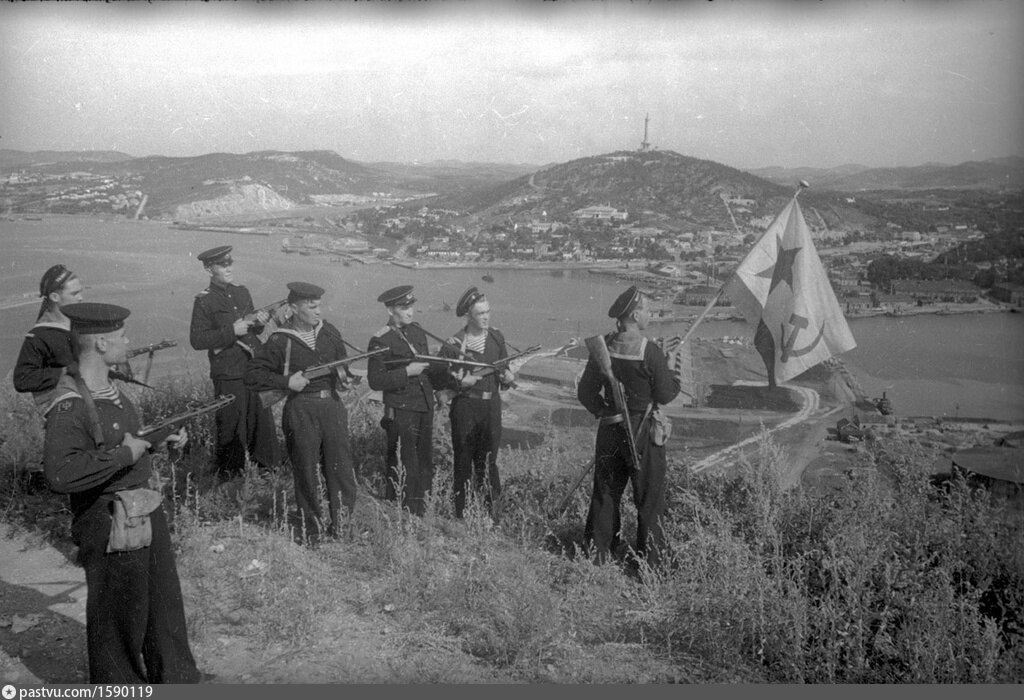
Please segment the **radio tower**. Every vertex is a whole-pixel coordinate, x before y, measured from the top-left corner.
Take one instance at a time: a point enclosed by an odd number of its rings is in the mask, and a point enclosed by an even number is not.
[[[640,146],[640,151],[645,152],[649,150],[650,146],[648,139],[648,132],[649,112],[645,117],[645,121],[644,138]]]

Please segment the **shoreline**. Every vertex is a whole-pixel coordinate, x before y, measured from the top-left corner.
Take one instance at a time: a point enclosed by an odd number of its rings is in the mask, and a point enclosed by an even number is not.
[[[545,262],[541,261],[525,262],[520,261],[508,262],[444,262],[413,260],[409,261],[393,259],[387,261],[394,265],[408,269],[420,270],[441,269],[475,269],[498,270],[588,270],[592,268],[613,270],[620,269],[625,272],[630,269],[620,262],[608,263],[590,261],[585,263],[569,261]]]
[[[568,261],[548,262],[450,262],[395,260],[384,261],[404,269],[419,270],[474,269],[479,270],[552,271],[587,271],[594,274],[633,278],[637,286],[680,286],[684,283],[674,278],[661,277],[640,267],[632,267],[620,261],[601,261],[579,262]],[[920,315],[957,315],[977,313],[1020,313],[1023,308],[995,302],[975,302],[968,304],[947,303],[943,302],[941,306],[933,305],[914,307],[896,312],[889,310],[878,310],[844,313],[845,318],[852,319],[885,316],[896,318]],[[697,317],[694,313],[690,319],[685,311],[683,317],[673,313],[671,318],[653,318],[652,323],[684,323]],[[728,320],[743,321],[736,312],[709,313],[704,320]],[[669,302],[664,309],[687,308],[691,306]],[[649,263],[645,261],[634,265],[645,266]],[[697,306],[698,312],[704,307]],[[661,284],[651,285],[652,281]],[[730,306],[722,308],[734,309]]]

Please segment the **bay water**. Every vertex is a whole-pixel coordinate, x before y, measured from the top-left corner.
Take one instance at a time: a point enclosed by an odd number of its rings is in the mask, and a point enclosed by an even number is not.
[[[119,304],[133,311],[128,323],[130,343],[136,347],[169,338],[179,345],[155,355],[151,380],[164,375],[206,377],[208,369],[205,352],[192,351],[187,340],[193,299],[210,281],[195,255],[216,245],[233,245],[236,282],[248,286],[257,307],[285,297],[287,281],[306,281],[325,288],[324,314],[355,347],[365,348],[370,336],[386,322],[386,310],[375,298],[386,289],[403,284],[413,285],[419,323],[428,331],[444,338],[462,325],[452,310],[462,292],[475,285],[490,296],[493,322],[518,349],[541,343],[547,349],[612,328],[606,310],[628,283],[581,269],[563,271],[477,268],[411,269],[387,263],[345,265],[325,255],[285,254],[280,247],[284,237],[174,230],[164,223],[102,219],[84,216],[45,216],[42,221],[0,220],[0,376],[8,383],[23,336],[33,324],[39,307],[38,282],[44,270],[59,262],[71,268],[84,282],[86,300]],[[885,391],[900,416],[972,417],[1024,421],[1024,314],[991,313],[962,315],[860,318],[849,321],[858,346],[841,357],[868,396],[877,397]],[[753,328],[739,321],[704,321],[695,332],[695,337],[752,337]],[[674,335],[686,332],[686,324],[662,324],[649,329],[649,335]],[[132,362],[137,372],[146,363],[140,358]]]

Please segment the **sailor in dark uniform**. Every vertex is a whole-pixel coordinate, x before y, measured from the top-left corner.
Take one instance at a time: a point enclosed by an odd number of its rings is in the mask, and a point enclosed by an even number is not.
[[[466,502],[467,487],[471,480],[474,492],[478,494],[496,522],[500,519],[500,478],[497,466],[497,456],[502,430],[500,391],[508,388],[514,383],[514,375],[507,367],[499,371],[455,367],[450,373],[450,386],[455,392],[450,405],[450,419],[454,461],[454,496],[455,516],[462,519]],[[486,296],[475,287],[470,287],[456,304],[456,315],[467,319],[466,325],[447,340],[440,352],[441,356],[467,359],[475,362],[492,363],[509,356],[503,333],[490,325],[491,308]]]
[[[62,307],[82,301],[83,284],[75,274],[63,265],[58,264],[49,268],[42,277],[39,291],[42,301],[35,324],[23,341],[13,372],[13,382],[15,390],[22,393],[31,392],[37,407],[41,410],[51,403],[53,392],[60,378],[66,374],[66,368],[74,362],[74,351],[70,330],[70,320],[63,314]]]
[[[594,357],[588,360],[578,386],[577,397],[580,403],[600,421],[596,439],[594,484],[585,531],[585,539],[601,562],[620,547],[620,502],[627,483],[632,479],[634,503],[637,509],[637,538],[635,552],[653,566],[659,562],[658,552],[664,541],[660,519],[666,507],[665,481],[667,468],[664,442],[667,437],[664,420],[655,409],[672,401],[680,391],[679,379],[660,346],[642,335],[650,319],[647,297],[633,285],[619,296],[609,309],[609,316],[617,320],[617,331],[605,336],[614,376],[622,384],[641,462],[637,471],[633,469],[622,417],[615,405],[611,388]]]
[[[432,444],[432,434],[435,400],[434,396],[435,382],[444,383],[446,370],[442,364],[431,368],[430,363],[412,360],[415,354],[429,354],[426,333],[413,321],[415,300],[411,286],[401,286],[383,292],[377,299],[387,307],[389,322],[374,334],[368,344],[368,352],[385,346],[389,352],[368,358],[367,379],[370,389],[383,392],[384,416],[381,423],[386,435],[386,497],[394,501],[397,495],[396,485],[402,485],[401,505],[417,515],[424,514],[426,493],[431,490],[434,472]],[[398,464],[404,468],[404,476],[399,473]]]
[[[125,359],[128,341],[122,324],[130,311],[110,304],[82,303],[64,307],[76,342],[77,367],[62,377],[46,415],[44,460],[46,480],[54,491],[68,494],[73,519],[71,530],[86,577],[87,589],[86,627],[90,683],[194,683],[202,680],[189,647],[183,602],[160,492],[147,489],[152,473],[150,453],[157,446],[135,436],[140,427],[139,415],[130,398],[110,382],[109,369]],[[181,447],[188,439],[183,428],[166,441]]]
[[[244,376],[247,365],[261,344],[258,336],[270,318],[268,313],[260,312],[253,321],[244,318],[255,310],[250,293],[246,287],[233,283],[232,246],[220,246],[202,252],[197,256],[210,276],[210,286],[195,296],[190,325],[190,343],[194,350],[207,350],[214,395],[233,394],[236,398],[233,403],[217,411],[215,415],[216,434],[215,457],[216,471],[223,481],[244,472],[247,449],[250,458],[263,468],[274,468],[280,461],[280,450],[271,409],[261,409],[256,397],[244,388]]]
[[[284,408],[282,425],[293,473],[298,515],[297,526],[303,529],[306,540],[316,542],[323,533],[330,537],[338,536],[356,501],[356,481],[349,441],[347,410],[339,393],[346,390],[352,377],[343,366],[325,376],[311,379],[303,376],[303,370],[347,357],[345,344],[337,328],[321,318],[322,287],[302,282],[288,283],[288,303],[292,312],[290,320],[272,332],[266,343],[258,350],[245,375],[246,386],[251,391],[277,390],[289,392]],[[319,477],[321,473],[327,494],[330,518],[324,518],[320,505]]]

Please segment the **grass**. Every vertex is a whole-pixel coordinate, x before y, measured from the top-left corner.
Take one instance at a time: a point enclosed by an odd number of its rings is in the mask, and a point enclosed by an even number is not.
[[[926,467],[935,456],[918,443],[875,441],[845,482],[829,493],[778,489],[776,475],[787,455],[765,435],[756,458],[733,465],[725,474],[693,474],[680,462],[684,454],[672,454],[665,566],[632,576],[618,563],[595,566],[579,549],[590,488],[588,477],[561,514],[558,507],[589,455],[577,454],[552,426],[539,448],[503,451],[498,460],[503,479],[503,518],[497,527],[473,499],[462,522],[451,518],[451,449],[445,416],[439,411],[435,428],[437,476],[425,516],[417,518],[380,499],[383,446],[379,406],[357,402],[350,407],[350,428],[361,491],[349,536],[317,547],[301,547],[286,523],[293,499],[288,471],[266,474],[251,468],[234,488],[217,487],[209,471],[212,419],[200,417],[189,426],[192,445],[174,460],[156,459],[160,482],[173,504],[174,536],[192,638],[200,643],[227,629],[262,645],[308,645],[325,636],[332,613],[343,608],[360,617],[388,616],[389,644],[420,672],[393,670],[395,680],[471,681],[464,668],[427,662],[440,649],[465,655],[503,677],[526,682],[587,683],[662,683],[803,682],[826,683],[997,683],[1024,681],[1024,513],[961,480],[932,485]],[[41,458],[42,425],[29,400],[6,389],[0,396],[5,419],[0,435],[0,511],[5,521],[68,548],[70,517],[60,497],[31,488],[25,470]],[[167,393],[133,392],[147,418],[177,410],[208,395],[205,380],[181,381]],[[635,514],[627,504],[623,526],[626,541],[635,530]]]

